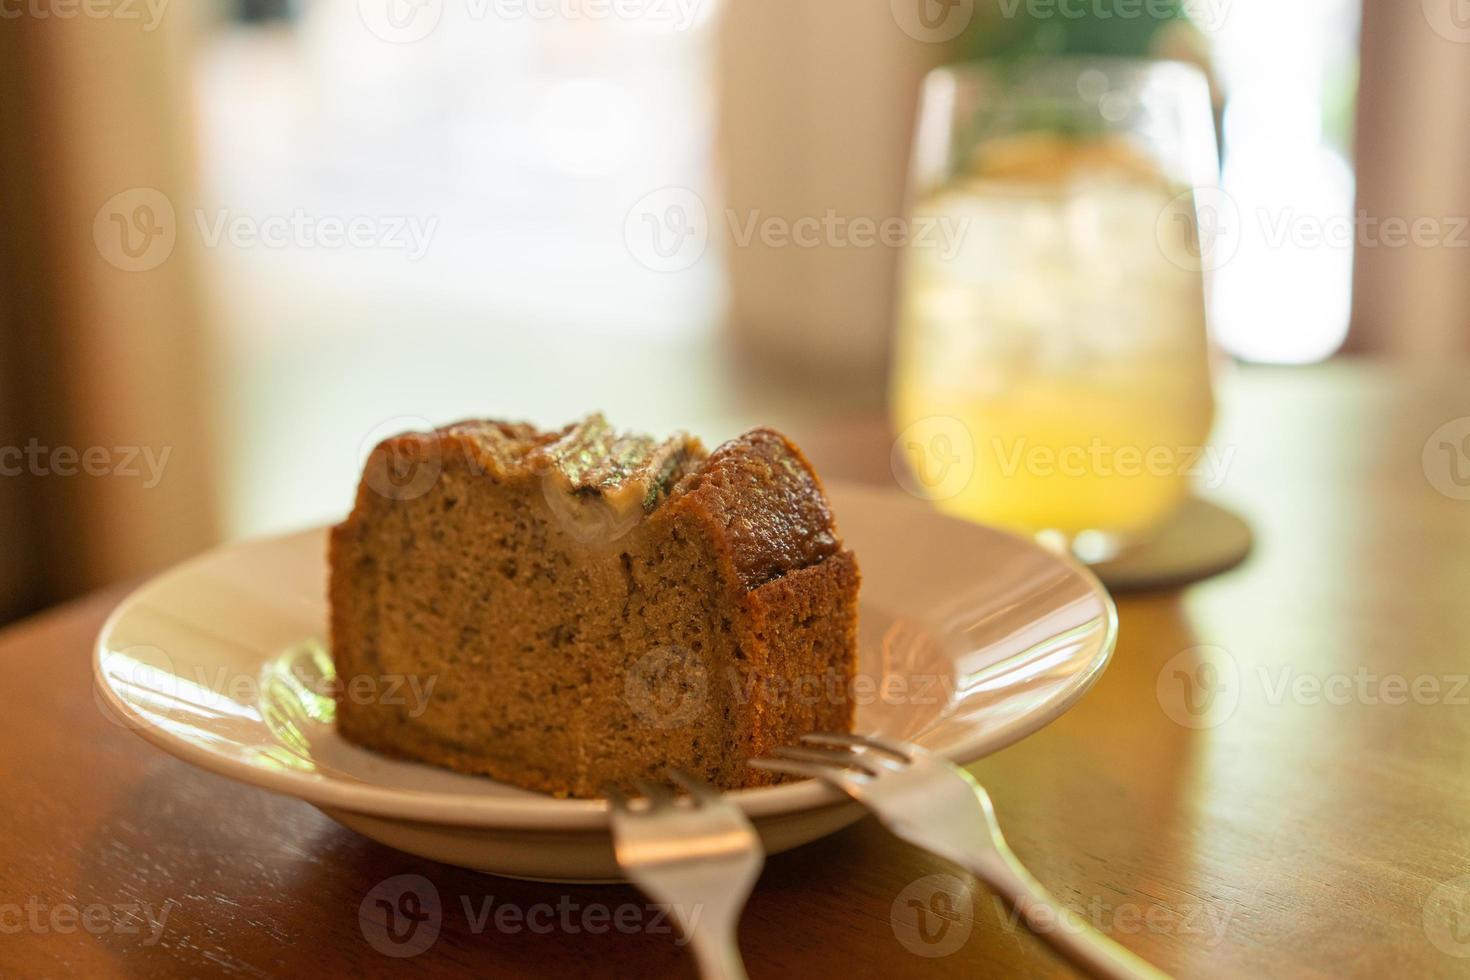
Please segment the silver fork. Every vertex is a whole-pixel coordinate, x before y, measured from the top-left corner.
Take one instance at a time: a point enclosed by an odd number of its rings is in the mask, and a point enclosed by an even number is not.
[[[738,919],[765,861],[758,835],[741,810],[710,787],[686,773],[675,771],[668,776],[690,794],[687,806],[676,800],[670,788],[646,782],[636,784],[647,805],[637,806],[615,788],[607,790],[617,862],[632,882],[651,898],[670,907],[672,915],[693,948],[702,977],[712,980],[743,980],[746,976],[736,940]]]
[[[1166,975],[1098,931],[1058,901],[1021,864],[1003,838],[988,794],[967,771],[914,745],[851,735],[823,734],[806,736],[803,741],[822,748],[787,747],[775,750],[776,759],[751,760],[757,768],[824,780],[870,809],[894,835],[961,866],[989,885],[1040,939],[1082,971],[1109,980],[1168,980]]]

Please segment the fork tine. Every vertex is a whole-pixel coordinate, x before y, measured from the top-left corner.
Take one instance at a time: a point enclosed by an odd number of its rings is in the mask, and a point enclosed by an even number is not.
[[[871,736],[862,736],[838,733],[814,733],[803,736],[802,741],[814,744],[867,748],[886,753],[905,763],[912,761],[912,750],[899,743]]]
[[[720,794],[709,785],[684,770],[674,769],[668,773],[670,779],[686,791],[695,802],[700,805],[714,803],[720,800]]]
[[[819,780],[836,779],[841,780],[847,777],[846,771],[823,765],[814,765],[779,759],[759,758],[748,760],[747,765],[757,769]]]
[[[648,801],[649,809],[653,810],[672,805],[674,801],[674,795],[667,786],[647,780],[638,780],[635,785],[640,794]]]
[[[617,786],[607,785],[601,790],[611,809],[623,812],[628,812],[630,808],[628,798]]]
[[[875,777],[880,774],[879,768],[872,762],[865,760],[852,752],[833,750],[781,746],[772,751],[772,755],[778,758],[829,766],[834,766],[857,770],[866,775]]]
[[[880,774],[875,770],[902,771],[913,764],[907,759],[898,760],[888,751],[869,746],[859,741],[838,741],[836,737],[829,738],[824,735],[803,736],[803,741],[806,745],[832,747],[821,751],[840,751],[847,757],[863,760],[865,768],[873,770],[875,776]]]

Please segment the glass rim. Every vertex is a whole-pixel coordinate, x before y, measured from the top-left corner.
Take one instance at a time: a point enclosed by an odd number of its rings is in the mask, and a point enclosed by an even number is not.
[[[1109,69],[1121,74],[1127,72],[1144,75],[1184,73],[1208,84],[1208,77],[1198,65],[1180,59],[1138,56],[1073,54],[1037,54],[1014,58],[984,58],[953,62],[930,69],[925,76],[926,85],[937,79],[951,79],[957,81],[986,81],[1003,80],[1010,71],[1023,77],[1040,69],[1075,66],[1078,73],[1090,67],[1107,73]]]
[[[978,59],[938,67],[930,71],[920,92],[910,160],[909,178],[911,190],[940,186],[953,176],[960,144],[977,145],[989,137],[1036,130],[1072,131],[1074,124],[1096,124],[1096,132],[1130,136],[1163,161],[1172,178],[1188,186],[1209,186],[1219,181],[1218,143],[1208,76],[1197,66],[1175,59],[1072,55],[1042,55],[1020,59]],[[1109,115],[1102,103],[1113,91],[1124,96],[1122,116]],[[1100,73],[1106,91],[1089,94],[1083,84],[1089,69]],[[994,133],[977,130],[976,114],[988,118]]]

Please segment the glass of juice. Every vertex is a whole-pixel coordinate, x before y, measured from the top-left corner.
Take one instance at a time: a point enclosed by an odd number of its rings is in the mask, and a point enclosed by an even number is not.
[[[1050,538],[1088,561],[1103,561],[1145,538],[1186,500],[1214,418],[1205,293],[1212,242],[1201,234],[1201,203],[1195,189],[1217,184],[1218,164],[1213,114],[1206,81],[1196,69],[1171,62],[1061,58],[1006,65],[980,63],[934,71],[925,84],[911,177],[913,232],[905,255],[890,401],[909,487],[957,516]]]

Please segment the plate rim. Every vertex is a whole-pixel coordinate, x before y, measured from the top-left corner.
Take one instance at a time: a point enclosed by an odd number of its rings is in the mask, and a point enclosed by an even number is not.
[[[165,569],[127,593],[109,613],[93,642],[92,686],[133,733],[180,760],[217,775],[322,807],[379,817],[449,827],[513,830],[595,830],[609,828],[608,801],[549,797],[472,797],[461,794],[395,789],[292,769],[272,769],[216,752],[171,733],[137,712],[113,690],[102,671],[108,641],[120,621],[145,594],[228,551],[312,536],[323,536],[332,525],[319,526],[225,542]],[[1050,550],[1030,539],[1000,528],[969,522],[930,510],[934,516],[1009,538],[1064,565],[1085,582],[1102,606],[1102,637],[1098,653],[1045,708],[1022,715],[978,737],[946,747],[941,754],[958,765],[968,765],[1023,740],[1070,710],[1092,687],[1111,662],[1120,632],[1115,599],[1092,571],[1070,555]],[[729,791],[723,794],[751,819],[787,816],[850,802],[844,793],[815,779]],[[901,494],[885,488],[834,480],[826,484],[844,496],[854,494],[904,500]]]

